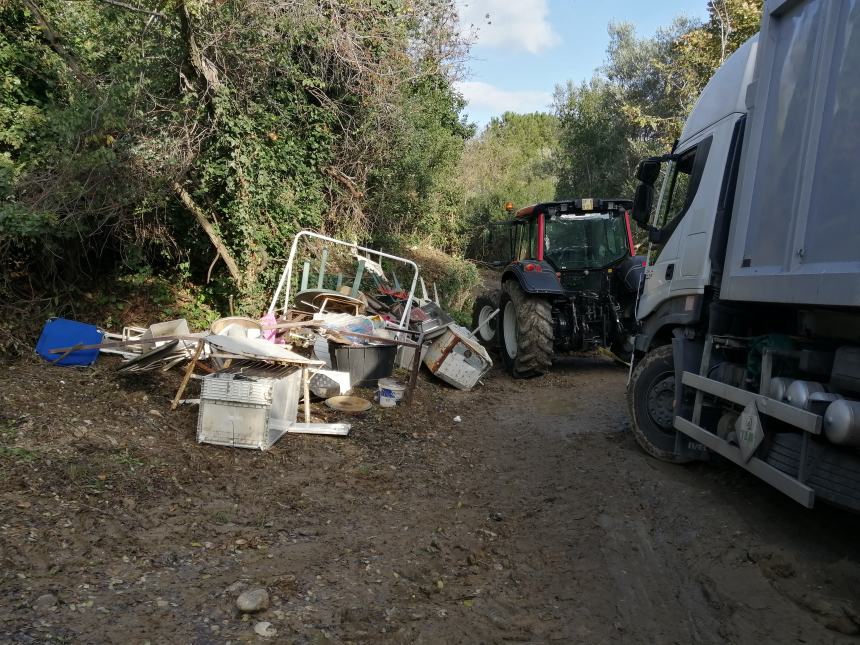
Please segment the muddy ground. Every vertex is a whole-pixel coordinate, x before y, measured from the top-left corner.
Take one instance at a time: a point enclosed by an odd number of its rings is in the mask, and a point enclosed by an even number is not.
[[[167,409],[180,375],[124,377],[114,374],[115,361],[103,357],[93,370],[57,368],[29,359],[3,363],[0,372],[0,641],[15,643],[264,643],[252,627],[262,620],[278,631],[268,642],[303,643],[374,642],[421,643],[852,643],[860,641],[860,520],[826,506],[808,512],[737,468],[716,464],[673,467],[647,457],[633,444],[624,404],[625,371],[598,357],[570,359],[542,380],[513,381],[496,369],[475,393],[461,393],[423,377],[414,407],[372,411],[356,419],[349,438],[288,435],[268,453],[195,444],[196,408]],[[239,615],[234,601],[243,588],[267,587],[272,606],[253,617]]]

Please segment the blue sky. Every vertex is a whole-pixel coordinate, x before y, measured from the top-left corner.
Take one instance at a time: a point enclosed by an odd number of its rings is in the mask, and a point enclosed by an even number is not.
[[[463,30],[473,35],[474,42],[466,76],[457,86],[469,103],[466,111],[470,120],[483,127],[491,118],[506,111],[529,112],[549,109],[555,85],[571,80],[578,82],[590,78],[595,69],[603,64],[608,41],[607,26],[611,21],[626,21],[635,24],[639,36],[651,36],[661,27],[669,25],[674,17],[682,14],[699,19],[707,18],[706,0],[457,0]]]

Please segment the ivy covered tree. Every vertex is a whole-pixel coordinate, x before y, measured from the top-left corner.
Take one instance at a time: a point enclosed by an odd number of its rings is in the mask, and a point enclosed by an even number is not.
[[[197,280],[208,278],[242,293],[249,305],[261,301],[294,232],[305,227],[367,240],[388,234],[394,214],[407,214],[401,234],[443,241],[455,198],[443,189],[469,132],[461,117],[462,102],[451,87],[467,48],[457,31],[457,14],[452,0],[194,0],[121,2],[117,0],[9,0],[0,6],[0,181],[0,258],[36,279],[110,270],[120,265],[169,267],[184,260]]]

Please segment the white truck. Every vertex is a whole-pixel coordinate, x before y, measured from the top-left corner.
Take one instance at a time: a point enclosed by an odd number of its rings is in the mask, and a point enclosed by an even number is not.
[[[632,218],[649,232],[654,258],[646,269],[636,312],[640,324],[627,400],[636,441],[652,456],[678,463],[711,458],[715,453],[741,466],[809,508],[817,499],[860,510],[860,3],[849,0],[765,0],[761,31],[729,57],[708,83],[687,120],[682,135],[669,154],[640,162]]]

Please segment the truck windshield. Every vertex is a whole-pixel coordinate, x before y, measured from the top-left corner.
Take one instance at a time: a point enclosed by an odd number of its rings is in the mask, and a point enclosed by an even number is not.
[[[627,241],[623,217],[606,213],[584,215],[563,215],[559,217],[547,218],[545,227],[544,258],[559,270],[580,270],[604,267],[624,257],[627,252]]]

